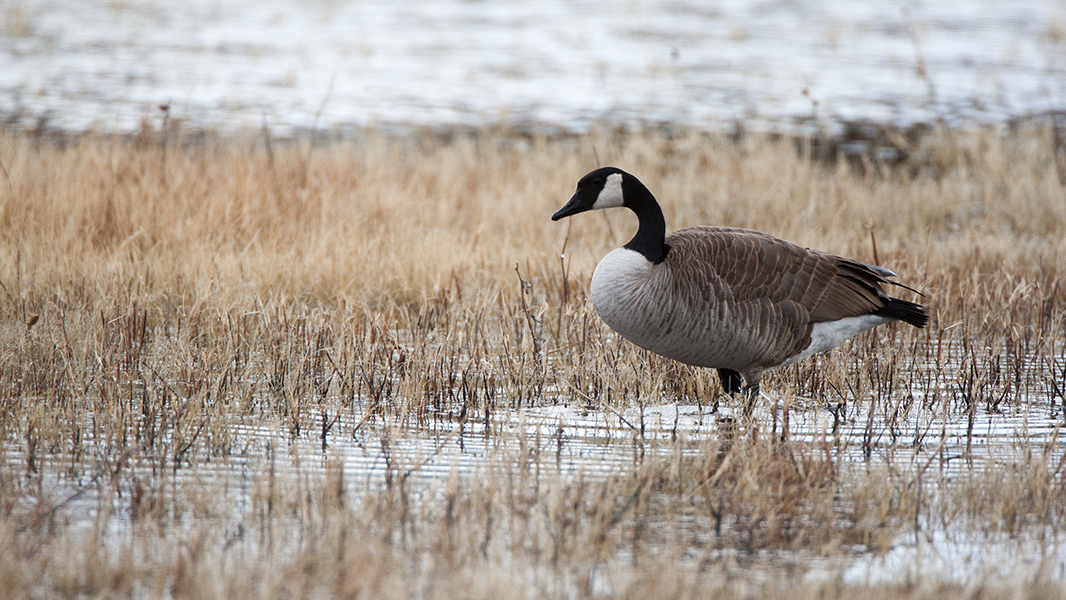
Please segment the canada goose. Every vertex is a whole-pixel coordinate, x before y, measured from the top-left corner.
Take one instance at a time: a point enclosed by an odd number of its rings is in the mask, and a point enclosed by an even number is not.
[[[758,396],[760,378],[765,370],[794,363],[815,353],[828,351],[850,338],[878,325],[901,320],[921,329],[929,320],[922,305],[888,296],[881,286],[886,283],[908,288],[887,279],[896,275],[884,268],[801,247],[760,232],[735,228],[706,226],[683,229],[667,235],[663,214],[652,193],[635,177],[617,168],[603,167],[584,175],[571,199],[551,217],[556,220],[590,210],[627,207],[639,217],[638,231],[628,243],[606,255],[596,267],[590,285],[592,305],[605,323],[635,345],[686,364],[717,369],[726,393],[748,392],[750,401]]]

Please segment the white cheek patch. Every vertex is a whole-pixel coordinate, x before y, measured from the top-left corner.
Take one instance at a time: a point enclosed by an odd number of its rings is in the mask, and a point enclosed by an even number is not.
[[[603,188],[591,208],[593,210],[597,210],[624,206],[623,205],[622,175],[618,173],[614,173],[608,176]]]

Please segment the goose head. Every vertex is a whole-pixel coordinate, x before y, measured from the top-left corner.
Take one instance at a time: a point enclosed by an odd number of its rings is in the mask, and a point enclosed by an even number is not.
[[[642,186],[635,178],[621,170],[614,167],[603,167],[590,172],[579,180],[576,191],[567,203],[552,216],[552,221],[557,221],[563,218],[591,210],[596,210],[626,206],[625,188],[631,186],[633,181]]]
[[[665,222],[660,208],[651,192],[635,177],[615,167],[603,167],[590,172],[579,180],[576,191],[567,203],[552,216],[553,221],[591,210],[624,207],[634,212],[638,218],[639,226],[637,233],[624,247],[640,253],[653,264],[661,263],[670,249],[665,243]]]

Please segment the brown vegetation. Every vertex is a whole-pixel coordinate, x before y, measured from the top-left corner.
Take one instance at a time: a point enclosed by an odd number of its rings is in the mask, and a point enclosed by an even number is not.
[[[1066,194],[1058,174],[1053,131],[1036,126],[1007,132],[937,132],[900,142],[906,160],[815,160],[810,145],[772,136],[599,132],[550,139],[507,131],[389,136],[376,131],[318,146],[258,137],[163,139],[148,128],[134,140],[90,136],[48,141],[17,133],[0,134],[0,546],[0,597],[642,597],[1050,597],[1062,593],[1061,574],[1007,581],[979,578],[969,585],[903,577],[899,584],[857,586],[834,575],[851,557],[888,551],[904,537],[960,529],[1061,543],[1066,516],[1066,460],[1058,432],[1014,430],[998,455],[974,446],[982,424],[1061,421],[1066,374]],[[632,463],[609,474],[567,472],[555,458],[565,435],[535,437],[513,423],[529,408],[560,404],[613,415],[664,403],[697,404],[711,411],[732,406],[712,375],[646,354],[610,335],[584,299],[598,257],[627,240],[636,223],[622,211],[569,226],[548,220],[598,158],[638,175],[661,200],[670,228],[712,223],[755,228],[801,244],[884,265],[921,291],[934,319],[929,328],[883,327],[826,356],[771,374],[762,386],[786,405],[755,426],[721,419],[717,434],[660,441],[635,419],[604,442],[631,448]],[[475,468],[432,478],[421,473],[445,444],[467,443],[472,435],[493,451]],[[342,448],[358,446],[376,458],[375,467],[355,481]],[[815,434],[792,422],[827,408],[836,426]],[[403,444],[429,439],[429,452],[405,453]],[[822,564],[825,580],[803,579],[817,560]]]

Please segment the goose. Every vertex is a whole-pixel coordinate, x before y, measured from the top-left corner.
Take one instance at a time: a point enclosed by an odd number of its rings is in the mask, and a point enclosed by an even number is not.
[[[590,297],[597,314],[612,329],[637,346],[685,364],[716,369],[724,389],[730,396],[743,392],[752,404],[759,395],[760,378],[767,370],[785,366],[836,347],[848,339],[877,326],[899,320],[923,329],[929,317],[920,304],[886,295],[884,283],[917,291],[888,279],[897,275],[885,268],[802,247],[760,232],[730,227],[701,226],[679,230],[667,235],[664,216],[653,194],[634,176],[613,166],[594,169],[579,180],[575,194],[552,217],[553,221],[592,210],[626,207],[636,214],[639,226],[631,241],[607,254],[596,266],[590,285]]]

